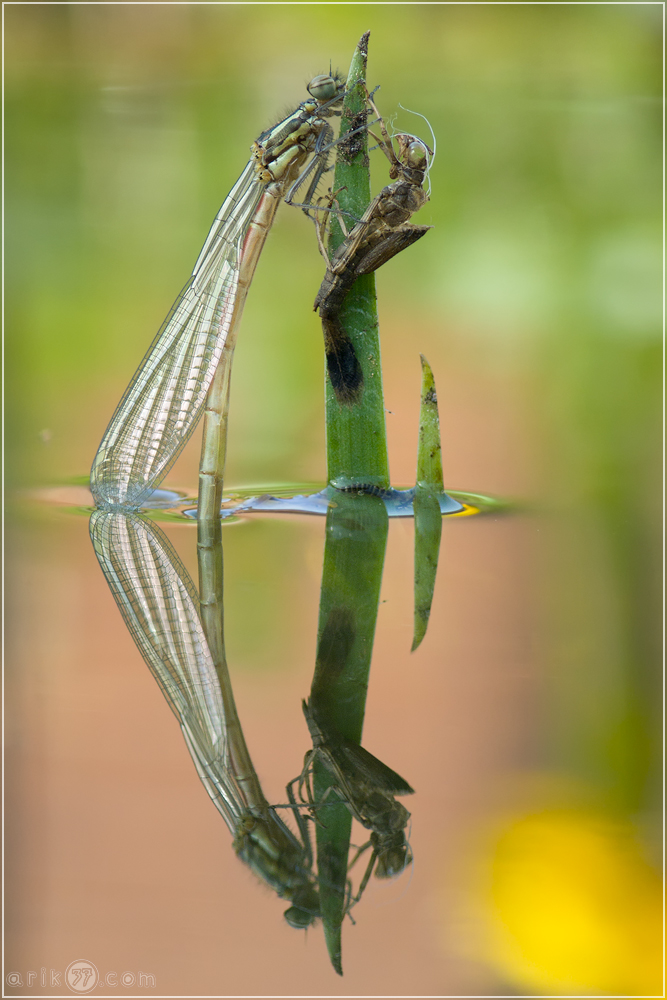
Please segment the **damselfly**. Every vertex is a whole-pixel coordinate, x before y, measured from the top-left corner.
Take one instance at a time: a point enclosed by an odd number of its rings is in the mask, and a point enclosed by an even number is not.
[[[303,709],[313,743],[313,749],[306,756],[303,773],[298,780],[298,793],[303,802],[303,786],[307,791],[307,800],[313,810],[319,805],[314,802],[309,773],[313,760],[319,759],[335,781],[332,787],[356,819],[371,832],[369,842],[358,850],[352,864],[368,847],[372,848],[370,859],[356,895],[349,903],[347,908],[359,900],[375,867],[375,873],[377,878],[391,878],[401,873],[412,861],[412,855],[404,832],[411,815],[403,805],[395,800],[395,796],[414,793],[412,787],[399,775],[363,748],[327,726],[311,700],[310,704],[303,700]]]
[[[300,841],[266,801],[246,748],[235,707],[229,677],[223,685],[210,651],[199,613],[199,596],[188,573],[159,527],[135,515],[97,510],[91,515],[90,532],[96,555],[130,633],[175,714],[202,783],[232,834],[235,853],[281,897],[293,903],[284,915],[291,925],[302,929],[312,924],[320,914],[316,877],[312,874],[312,854],[307,830]],[[295,809],[302,834],[306,822]]]
[[[205,401],[225,351],[230,362],[246,296],[257,262],[282,197],[290,201],[309,175],[311,180],[305,200],[308,204],[327,165],[328,152],[334,132],[327,120],[343,100],[344,85],[336,75],[316,76],[308,86],[310,97],[285,119],[261,134],[252,147],[251,158],[219,211],[190,276],[122,398],[106,430],[91,469],[90,485],[97,506],[137,508],[163,479],[187,441],[202,414]],[[224,381],[224,365],[219,377]]]
[[[395,181],[383,189],[371,203],[361,219],[328,261],[327,270],[314,304],[322,320],[328,374],[339,402],[350,403],[357,399],[363,383],[363,375],[353,345],[339,322],[339,313],[349,290],[359,276],[372,272],[422,237],[432,227],[409,224],[408,219],[429,200],[423,186],[429,170],[432,151],[421,139],[408,133],[398,133],[394,136],[398,146],[397,153],[370,95],[368,101],[378,117],[383,137],[374,136],[390,162],[390,176]],[[320,227],[318,235],[321,250],[326,260]]]

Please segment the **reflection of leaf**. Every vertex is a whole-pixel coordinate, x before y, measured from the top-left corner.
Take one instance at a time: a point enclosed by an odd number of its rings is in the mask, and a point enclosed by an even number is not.
[[[428,488],[418,485],[415,491],[414,502],[415,546],[414,611],[414,630],[411,651],[415,651],[422,641],[426,633],[429,621],[437,570],[442,528],[442,516],[438,499]]]
[[[421,354],[422,370],[422,386],[417,466],[417,483],[413,502],[415,530],[414,629],[411,651],[415,651],[425,636],[429,620],[437,571],[442,528],[442,516],[438,496],[444,492],[439,421],[436,390],[432,371],[425,357]]]

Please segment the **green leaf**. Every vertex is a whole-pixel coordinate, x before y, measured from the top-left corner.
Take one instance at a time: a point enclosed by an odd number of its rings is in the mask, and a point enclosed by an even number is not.
[[[417,467],[417,485],[434,488],[437,492],[444,492],[444,487],[441,454],[441,443],[436,389],[433,374],[429,364],[424,356],[420,354],[422,366],[422,385]]]

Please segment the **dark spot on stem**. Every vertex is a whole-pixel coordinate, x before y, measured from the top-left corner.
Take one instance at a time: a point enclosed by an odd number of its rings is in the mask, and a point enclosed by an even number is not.
[[[339,403],[349,405],[358,402],[364,382],[363,372],[352,343],[337,321],[323,320],[322,324],[324,334],[327,369],[332,388]]]
[[[351,118],[348,131],[351,133],[348,137],[343,138],[339,144],[339,155],[344,158],[347,162],[351,162],[358,154],[366,153],[366,140],[367,112],[365,108],[356,114]],[[364,167],[369,163],[368,158],[366,154],[364,161]]]
[[[356,632],[353,612],[349,608],[341,607],[333,607],[330,612],[321,633],[317,648],[316,671],[318,679],[325,685],[340,674],[346,664],[354,643]]]

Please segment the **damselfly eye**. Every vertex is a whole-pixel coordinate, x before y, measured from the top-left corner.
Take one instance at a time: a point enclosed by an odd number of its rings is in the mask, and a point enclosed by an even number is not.
[[[418,141],[414,141],[409,144],[407,151],[407,161],[410,166],[416,168],[421,168],[427,163],[427,149],[424,144]]]
[[[335,80],[329,75],[318,75],[310,81],[307,87],[308,92],[316,99],[321,102],[325,102],[335,97],[338,91],[338,86]]]

